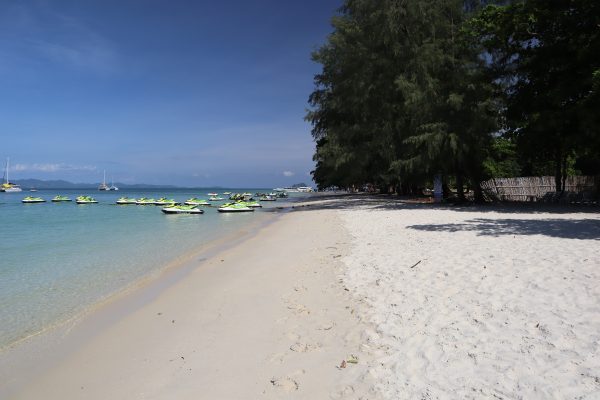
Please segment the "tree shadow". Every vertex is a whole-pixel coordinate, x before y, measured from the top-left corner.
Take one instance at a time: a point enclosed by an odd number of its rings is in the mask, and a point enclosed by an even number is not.
[[[542,219],[538,220],[524,219],[497,219],[475,218],[477,219],[468,220],[464,223],[450,224],[429,224],[408,226],[407,228],[424,231],[441,232],[448,232],[469,231],[476,232],[478,236],[492,236],[497,237],[507,235],[543,235],[551,237],[574,239],[600,240],[600,220],[596,219]]]
[[[365,207],[380,210],[448,210],[458,212],[499,213],[510,214],[596,214],[600,213],[600,207],[596,205],[581,205],[533,203],[490,203],[482,204],[464,203],[460,204],[444,203],[419,203],[422,199],[412,197],[401,197],[394,195],[368,194],[348,194],[344,193],[332,194],[327,193],[323,194],[318,193],[311,196],[293,199],[291,206],[296,211],[319,210],[334,209],[339,210],[361,208]]]

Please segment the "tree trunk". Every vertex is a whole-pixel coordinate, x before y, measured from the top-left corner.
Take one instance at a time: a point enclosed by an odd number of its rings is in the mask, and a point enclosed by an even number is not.
[[[465,200],[464,190],[464,186],[463,177],[461,173],[457,173],[456,178],[456,187],[458,199],[460,202],[464,202],[466,199]]]
[[[562,186],[562,152],[560,148],[561,147],[557,147],[555,155],[555,187],[556,193],[561,193],[563,189]]]
[[[563,155],[562,164],[562,189],[561,193],[565,194],[564,193],[566,188],[567,168],[567,155],[565,154]]]
[[[448,199],[450,195],[450,190],[446,180],[446,177],[444,176],[442,185],[442,189],[443,199]]]

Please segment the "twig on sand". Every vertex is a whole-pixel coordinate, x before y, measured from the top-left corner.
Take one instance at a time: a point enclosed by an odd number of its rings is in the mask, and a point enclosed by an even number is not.
[[[410,267],[410,269],[411,269],[415,267],[423,261],[421,260],[419,260],[419,261]]]

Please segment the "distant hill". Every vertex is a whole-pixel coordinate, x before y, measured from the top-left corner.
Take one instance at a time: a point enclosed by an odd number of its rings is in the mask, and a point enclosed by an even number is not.
[[[12,182],[18,184],[25,189],[33,188],[40,189],[97,189],[100,183],[74,183],[63,180],[50,180],[28,179],[22,179],[20,180],[15,180]],[[121,189],[142,189],[165,188],[177,188],[176,186],[170,185],[133,184],[125,184],[116,182],[115,185]]]
[[[307,187],[310,186],[305,183],[303,181],[302,183],[298,183],[291,186],[293,188],[303,187]]]

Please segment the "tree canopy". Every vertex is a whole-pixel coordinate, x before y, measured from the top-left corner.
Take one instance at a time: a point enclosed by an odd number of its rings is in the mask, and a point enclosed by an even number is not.
[[[465,184],[473,188],[478,198],[479,182],[491,176],[527,173],[550,168],[559,182],[581,160],[592,171],[599,153],[599,116],[600,65],[599,8],[592,0],[551,2],[531,0],[499,5],[481,1],[447,0],[347,0],[332,21],[333,30],[326,43],[313,53],[313,60],[322,65],[322,71],[315,76],[315,88],[309,99],[310,108],[306,117],[313,127],[312,133],[316,143],[314,179],[319,186],[360,186],[369,182],[384,190],[391,187],[400,192],[409,192],[428,184],[435,173],[456,184],[459,198]]]

